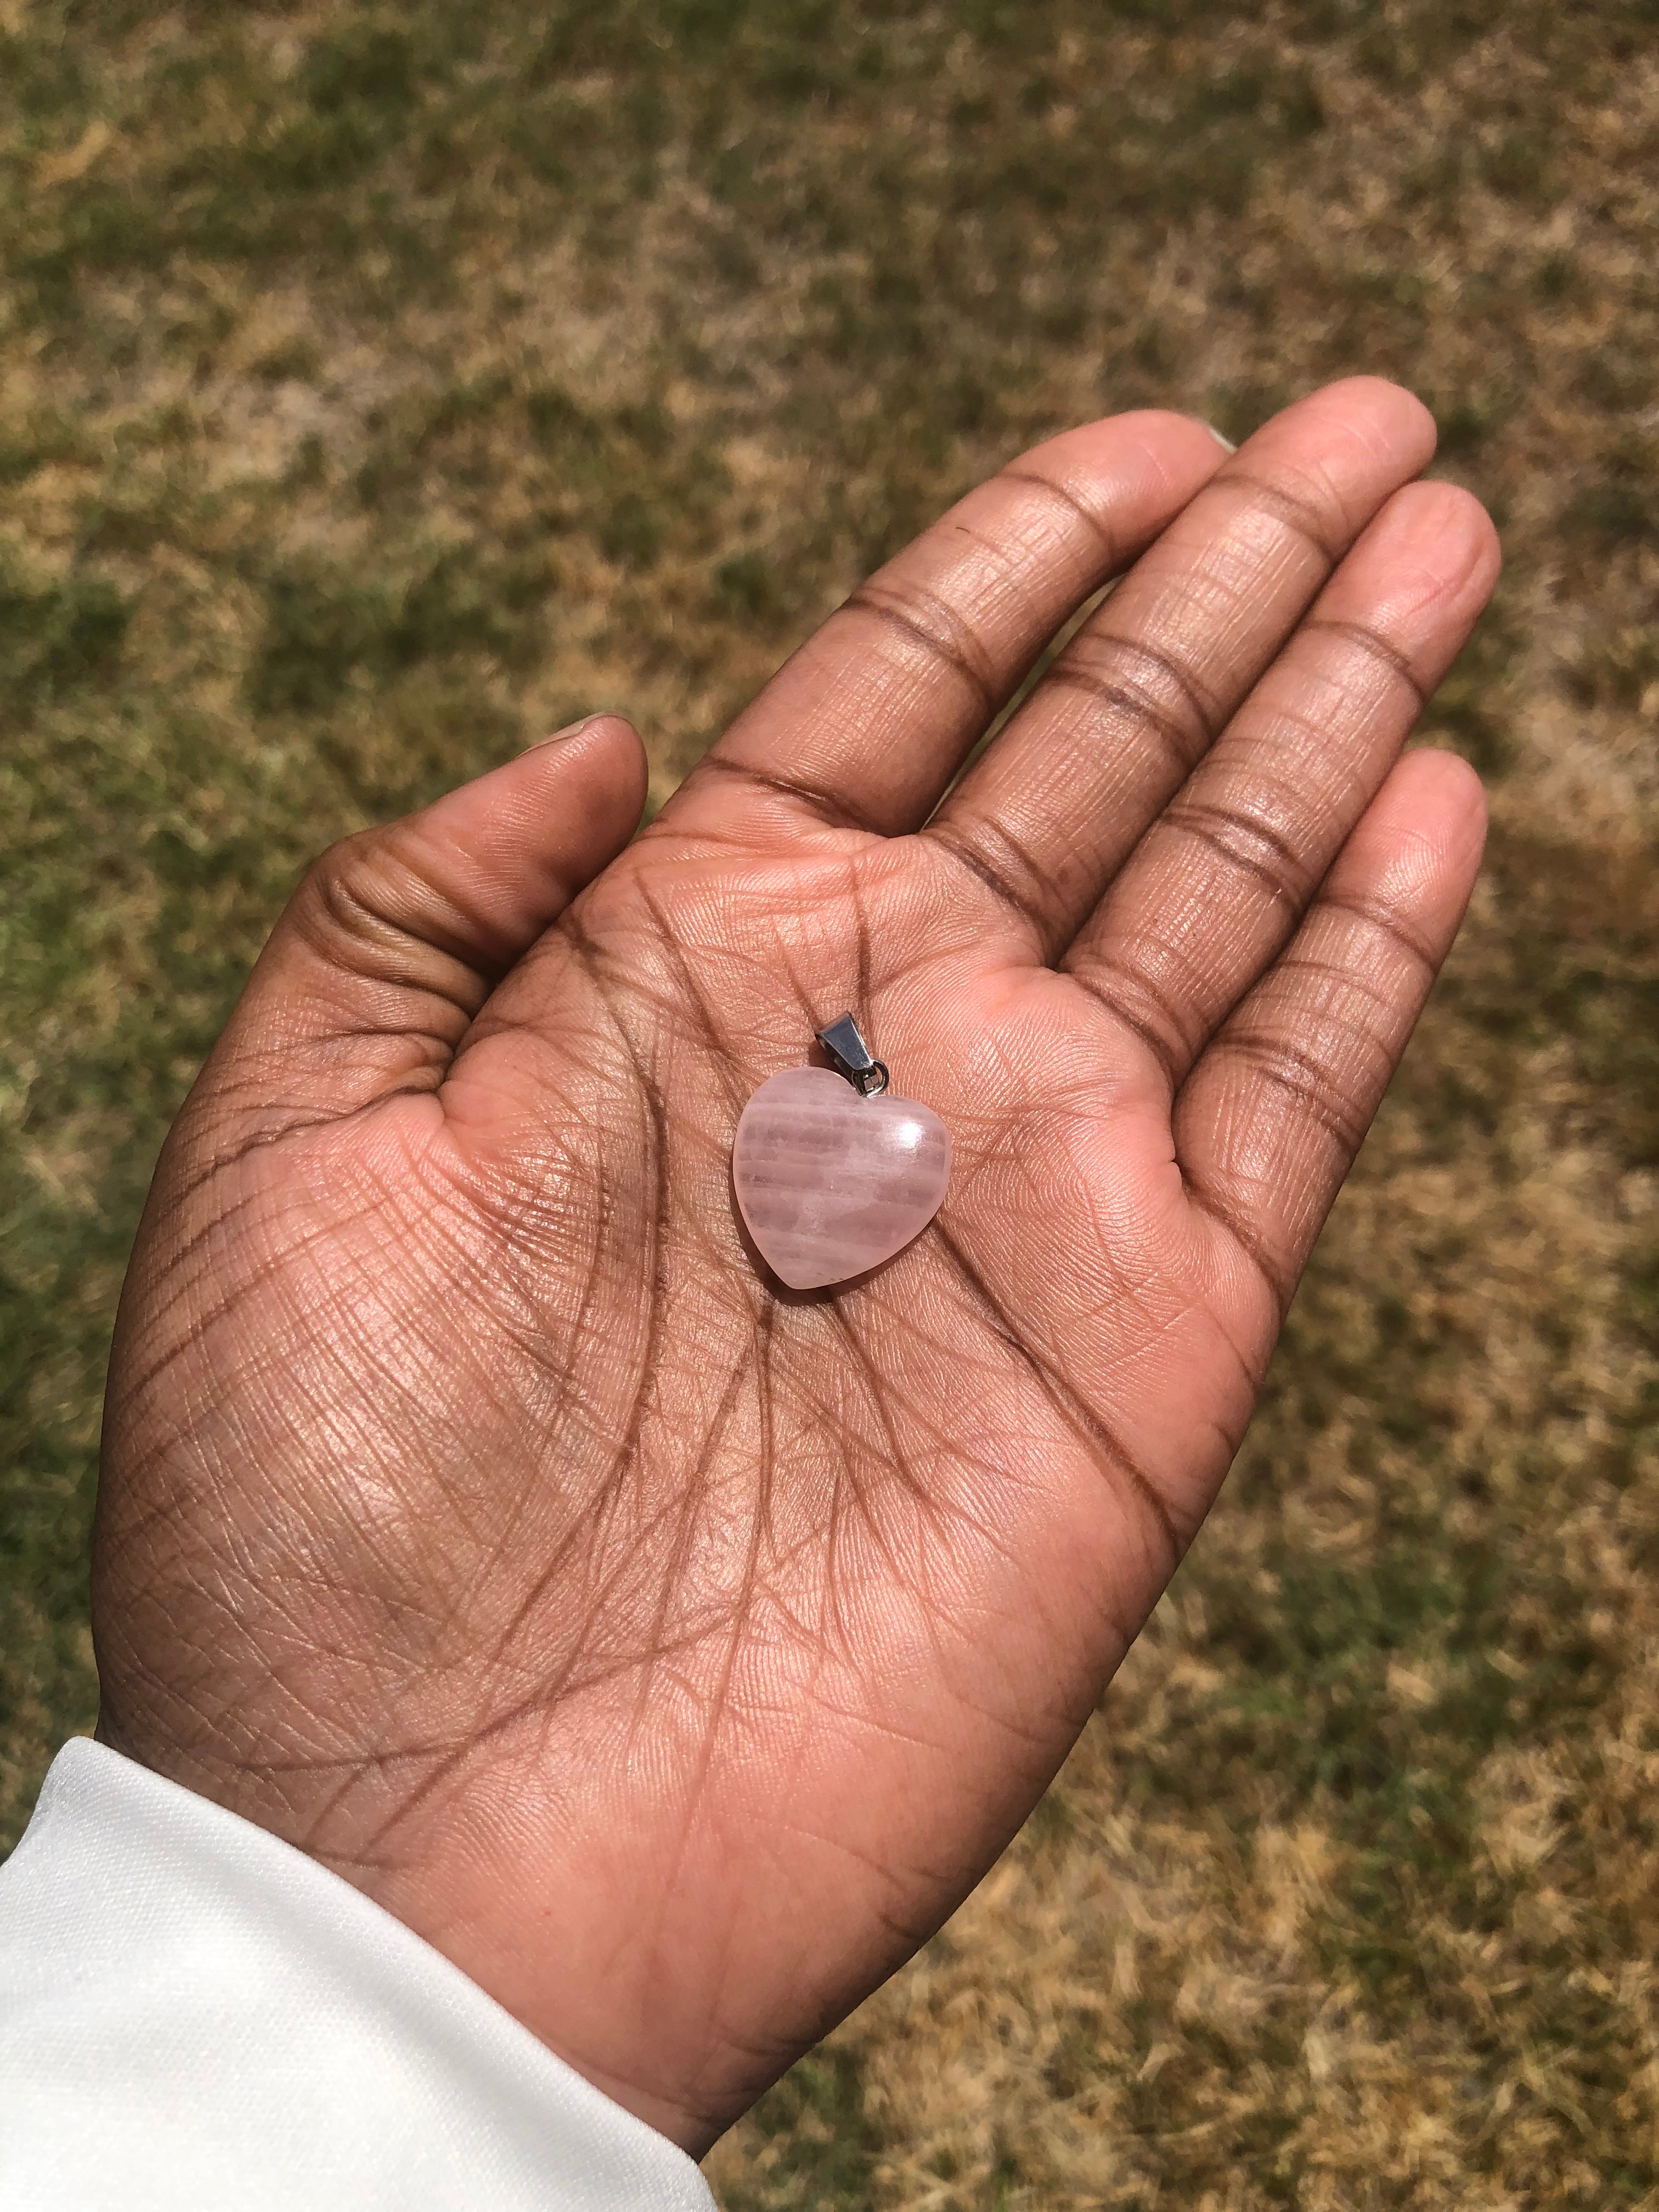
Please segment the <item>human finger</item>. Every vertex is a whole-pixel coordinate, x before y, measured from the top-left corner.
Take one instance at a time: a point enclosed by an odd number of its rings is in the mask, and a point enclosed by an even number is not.
[[[412,815],[343,840],[314,863],[279,921],[209,1066],[208,1080],[222,1096],[231,1093],[263,1122],[350,1111],[394,1089],[437,1089],[462,1036],[496,980],[627,842],[643,808],[647,769],[638,736],[621,717],[601,714],[541,744]]]
[[[1175,1105],[1176,1149],[1193,1203],[1209,1220],[1226,1254],[1258,1269],[1281,1308],[1287,1304],[1309,1252],[1368,1129],[1459,925],[1478,871],[1485,833],[1485,799],[1474,770],[1456,756],[1425,750],[1399,763],[1351,836],[1291,944],[1201,1054]]]
[[[1179,514],[1074,639],[929,823],[926,835],[959,867],[963,890],[1042,959],[1062,951],[1147,828],[1206,754],[1360,532],[1389,496],[1420,471],[1434,449],[1433,418],[1408,392],[1376,378],[1355,378],[1324,388],[1282,411],[1250,438]]]
[[[915,828],[927,817],[964,757],[1054,635],[1097,589],[1129,564],[1186,504],[1224,457],[1222,442],[1202,424],[1176,413],[1129,413],[1069,431],[1029,451],[966,496],[859,588],[782,668],[696,767],[660,817],[665,829],[784,838],[827,824],[889,834]]]

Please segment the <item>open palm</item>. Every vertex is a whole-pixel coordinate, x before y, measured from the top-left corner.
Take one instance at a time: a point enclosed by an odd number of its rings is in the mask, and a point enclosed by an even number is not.
[[[1361,380],[1304,400],[1229,459],[1203,427],[1167,413],[1121,417],[1053,440],[976,491],[853,597],[745,713],[641,837],[639,743],[608,717],[322,860],[285,916],[168,1145],[141,1235],[116,1346],[94,1565],[106,1739],[313,1851],[416,1927],[597,2083],[696,2151],[944,1918],[1015,1830],[1055,1769],[1204,1516],[1248,1420],[1285,1303],[1458,922],[1480,855],[1480,790],[1460,762],[1399,748],[1492,586],[1497,553],[1480,507],[1449,486],[1416,483],[1433,430],[1406,393]],[[731,1193],[729,1147],[744,1098],[850,1006],[903,1093],[933,1105],[953,1136],[954,1178],[938,1220],[886,1267],[838,1291],[785,1291],[746,1246]],[[1127,570],[960,781],[959,764],[1059,629]]]

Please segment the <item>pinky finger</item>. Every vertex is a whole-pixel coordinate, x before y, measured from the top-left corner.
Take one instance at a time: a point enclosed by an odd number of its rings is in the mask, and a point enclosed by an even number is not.
[[[1401,761],[1350,836],[1286,951],[1239,1006],[1199,1061],[1179,1095],[1175,1116],[1176,1146],[1194,1203],[1257,1263],[1283,1310],[1378,1107],[1463,915],[1479,868],[1486,823],[1484,799],[1475,772],[1454,755],[1419,750]]]

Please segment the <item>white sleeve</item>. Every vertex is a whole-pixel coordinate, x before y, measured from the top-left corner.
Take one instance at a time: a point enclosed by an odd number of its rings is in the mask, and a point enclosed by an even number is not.
[[[561,2062],[458,1968],[349,1883],[257,1826],[92,1741],[72,1740],[54,1761],[27,1832],[0,1873],[0,2205],[14,2212],[713,2212],[713,2201],[694,2161]]]

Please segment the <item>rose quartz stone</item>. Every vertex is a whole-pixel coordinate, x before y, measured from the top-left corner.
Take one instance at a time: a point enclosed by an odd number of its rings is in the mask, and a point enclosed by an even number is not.
[[[908,1243],[932,1218],[944,1197],[951,1167],[951,1139],[940,1119],[925,1104],[885,1093],[863,1097],[842,1076],[824,1068],[800,1067],[774,1076],[751,1095],[738,1123],[732,1169],[738,1202],[754,1243],[775,1273],[791,1288],[809,1289],[841,1282],[880,1264]]]

